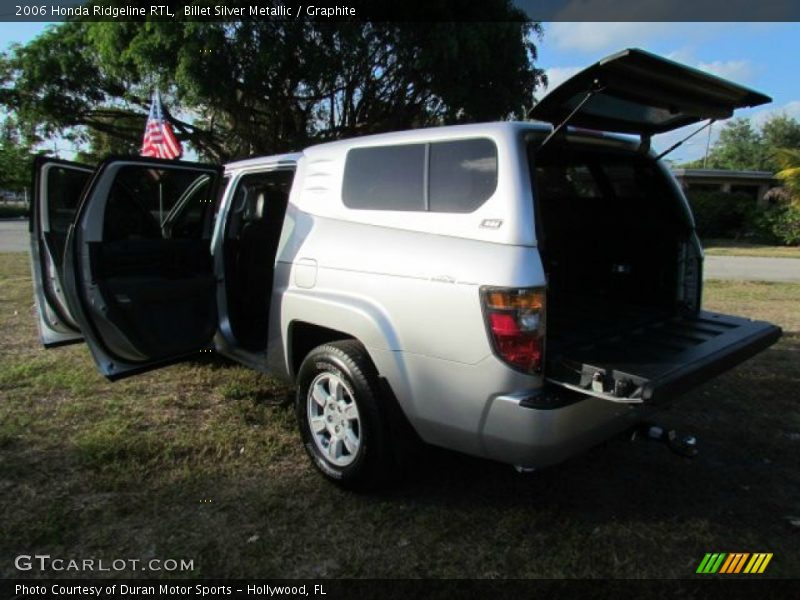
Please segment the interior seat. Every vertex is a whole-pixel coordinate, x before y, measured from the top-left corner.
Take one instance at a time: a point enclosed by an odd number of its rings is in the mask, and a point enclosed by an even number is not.
[[[256,347],[266,343],[268,316],[267,311],[273,267],[274,254],[270,253],[268,248],[272,227],[268,221],[265,208],[269,202],[266,190],[256,188],[249,191],[243,218],[243,224],[239,238],[238,262],[239,266],[238,273],[240,313],[244,326],[240,342],[251,349],[264,349]]]

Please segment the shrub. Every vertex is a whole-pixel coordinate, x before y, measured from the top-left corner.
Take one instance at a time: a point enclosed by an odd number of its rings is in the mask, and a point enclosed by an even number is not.
[[[0,203],[0,218],[13,218],[28,217],[28,207],[22,204],[8,204]]]
[[[753,220],[754,228],[760,238],[764,241],[786,245],[800,245],[800,202],[781,202],[774,205],[761,209]]]
[[[737,238],[745,236],[749,233],[753,212],[755,208],[755,201],[746,195],[717,191],[708,192],[694,191],[689,191],[687,195],[693,212],[698,233],[703,238]]]

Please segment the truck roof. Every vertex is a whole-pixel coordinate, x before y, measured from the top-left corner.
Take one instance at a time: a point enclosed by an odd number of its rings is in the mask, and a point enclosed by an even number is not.
[[[499,121],[493,122],[458,125],[439,126],[368,135],[350,138],[312,145],[301,152],[254,157],[236,161],[226,164],[226,170],[236,170],[282,163],[293,164],[306,152],[327,151],[340,151],[345,152],[352,147],[398,143],[412,143],[420,141],[501,135],[511,132],[534,131],[545,133],[552,130],[552,125],[541,121]],[[567,126],[568,133],[578,136],[599,137],[628,144],[632,141],[630,137],[611,133],[574,128]]]
[[[227,163],[225,165],[225,170],[234,170],[245,169],[251,167],[261,167],[265,165],[282,163],[293,164],[302,156],[302,153],[287,153],[284,154],[260,156],[256,156]]]

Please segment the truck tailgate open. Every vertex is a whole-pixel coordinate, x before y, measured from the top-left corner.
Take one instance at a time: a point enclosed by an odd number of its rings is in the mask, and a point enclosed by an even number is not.
[[[657,404],[672,398],[749,358],[777,341],[782,329],[769,323],[701,310],[696,316],[670,316],[637,323],[631,327],[619,329],[612,333],[558,344],[547,358],[547,378],[551,383],[613,402]]]

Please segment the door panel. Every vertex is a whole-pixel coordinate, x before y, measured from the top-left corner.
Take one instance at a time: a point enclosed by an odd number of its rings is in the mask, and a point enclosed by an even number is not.
[[[220,173],[214,166],[152,159],[133,158],[109,160],[100,167],[86,196],[68,240],[67,291],[100,371],[111,380],[152,369],[194,354],[210,344],[217,327],[214,273],[210,250],[210,238],[214,197]]]
[[[67,233],[75,218],[83,191],[92,175],[93,169],[86,165],[42,157],[38,157],[34,164],[33,198],[31,208],[31,218],[29,223],[32,273],[40,339],[45,347],[50,347],[79,342],[84,338],[68,304],[64,291],[63,264]]]

